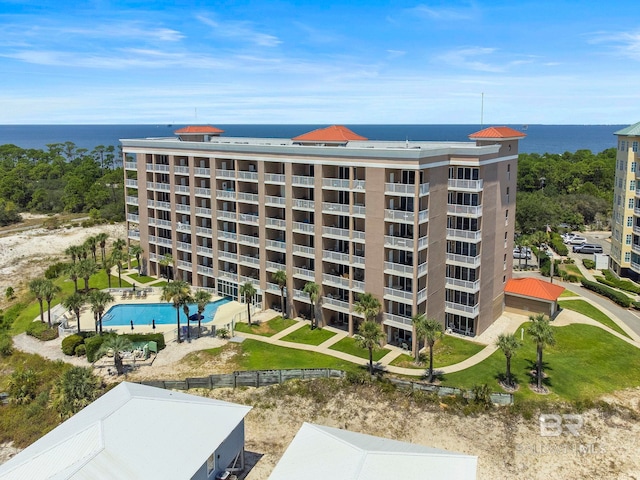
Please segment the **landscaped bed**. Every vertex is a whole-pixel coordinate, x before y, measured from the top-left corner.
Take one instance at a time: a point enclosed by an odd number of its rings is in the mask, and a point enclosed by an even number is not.
[[[234,327],[235,331],[243,333],[247,333],[269,337],[295,324],[297,320],[289,319],[284,319],[281,315],[268,321],[250,325],[243,323],[237,323]]]

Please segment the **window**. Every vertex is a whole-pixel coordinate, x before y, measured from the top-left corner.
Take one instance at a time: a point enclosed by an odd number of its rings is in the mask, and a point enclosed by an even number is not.
[[[629,216],[631,217],[627,217],[627,227],[631,227],[633,224],[633,217]]]
[[[638,152],[638,141],[634,141],[632,144],[632,148],[633,152]]]
[[[631,252],[625,252],[625,254],[624,261],[626,262],[630,262],[631,256]]]
[[[631,245],[632,241],[632,236],[631,234],[627,234],[626,237],[625,241],[626,245]]]
[[[505,225],[508,225],[509,214],[509,210],[507,209],[505,213]]]
[[[631,191],[635,191],[636,186],[636,182],[635,180],[631,180],[630,182],[630,186],[629,187]]]
[[[637,170],[637,162],[633,161],[632,163],[631,161],[631,172],[636,172]]]
[[[628,204],[628,208],[634,208],[634,200],[633,198],[629,198]]]

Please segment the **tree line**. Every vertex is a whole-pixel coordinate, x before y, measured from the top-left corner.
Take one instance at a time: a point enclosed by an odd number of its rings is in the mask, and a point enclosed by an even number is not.
[[[91,213],[93,217],[113,221],[124,221],[124,203],[123,172],[119,158],[113,146],[107,147],[100,145],[91,150],[76,147],[73,142],[47,144],[47,150],[37,149],[26,149],[10,144],[0,146],[0,227],[22,220],[18,212],[44,213],[44,214],[65,212],[78,213]]]
[[[612,209],[616,161],[616,148],[611,148],[595,154],[588,150],[579,150],[574,153],[566,152],[562,154],[519,154],[518,166],[516,219],[519,232],[528,233],[545,229],[548,224],[553,227],[563,223],[574,229],[586,225],[593,225],[599,228],[608,228]]]

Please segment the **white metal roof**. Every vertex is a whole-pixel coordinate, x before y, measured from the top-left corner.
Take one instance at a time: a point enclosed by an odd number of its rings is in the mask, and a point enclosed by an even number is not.
[[[4,480],[73,479],[165,479],[190,478],[238,425],[249,411],[250,407],[132,383],[123,382],[21,452],[0,467],[0,477]]]
[[[393,478],[412,479],[444,479],[471,480],[476,478],[477,457],[447,451],[323,426],[305,423],[298,432],[271,474],[268,480],[288,480],[294,478],[302,478],[306,480],[324,479],[341,480],[380,480]]]

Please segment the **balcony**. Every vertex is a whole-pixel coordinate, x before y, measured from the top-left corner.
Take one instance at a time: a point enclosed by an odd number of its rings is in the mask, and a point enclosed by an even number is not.
[[[129,213],[131,214],[127,214],[127,220],[132,222],[139,223],[139,215],[137,214],[133,214]]]
[[[353,190],[365,190],[366,186],[366,182],[363,180],[355,180],[354,178],[351,188]]]
[[[454,190],[474,192],[481,192],[483,188],[483,180],[450,179],[448,181],[448,188]]]
[[[426,261],[418,266],[418,278],[420,278],[428,273],[428,264]]]
[[[281,230],[286,228],[286,221],[282,219],[272,218],[267,218],[265,223],[267,227],[269,227]]]
[[[350,180],[348,179],[328,178],[324,178],[322,184],[323,188],[325,189],[350,190]]]
[[[265,173],[264,178],[265,183],[274,184],[284,184],[285,182],[285,175],[283,174]]]
[[[267,282],[266,285],[266,291],[280,295],[281,293],[279,285],[275,284],[276,283]]]
[[[313,200],[297,199],[293,199],[293,201],[292,205],[294,209],[306,211],[314,211],[315,207],[315,203]]]
[[[311,234],[311,235],[315,234],[315,225],[310,223],[304,222],[293,222],[293,231],[298,233]]]
[[[216,197],[217,199],[226,200],[235,200],[236,198],[236,192],[233,190],[216,190]]]
[[[419,196],[422,197],[428,195],[430,191],[430,188],[429,183],[423,183],[425,184],[421,184],[419,190]]]
[[[336,275],[326,274],[322,274],[322,283],[331,286],[349,289],[349,277],[341,277]]]
[[[633,233],[637,235],[640,235],[640,226],[636,225],[634,225],[633,228]]]
[[[418,221],[420,225],[421,224],[428,222],[429,218],[428,209],[424,210],[419,211],[418,217]]]
[[[212,193],[211,189],[209,188],[196,187],[194,190],[195,195],[210,198]]]
[[[364,217],[366,216],[366,207],[363,205],[353,205],[352,208],[352,214],[353,216]]]
[[[238,217],[239,221],[246,224],[258,225],[259,221],[259,217],[257,214],[251,213],[246,213],[242,214],[239,214]]]
[[[351,235],[351,239],[354,241],[365,243],[365,232],[363,231],[356,230],[352,230]]]
[[[307,176],[296,175],[292,176],[292,186],[313,187],[315,183],[315,178],[311,176]]]
[[[349,302],[338,299],[333,298],[326,296],[322,296],[322,306],[329,309],[340,312],[345,313],[350,313],[350,307]]]
[[[478,217],[482,215],[482,206],[461,205],[453,204],[447,204],[447,212],[449,215],[453,215],[469,217]]]
[[[260,241],[258,237],[257,236],[243,235],[239,235],[238,238],[238,243],[240,243],[244,245],[255,246],[259,246]]]
[[[352,280],[352,284],[351,287],[352,291],[354,291],[360,293],[365,293],[365,282],[363,281]]]
[[[414,269],[412,265],[405,265],[392,262],[384,261],[384,273],[386,274],[397,275],[405,277],[412,278],[414,273]]]
[[[236,177],[235,170],[230,170],[216,169],[215,174],[216,174],[216,178],[225,179],[235,179]]]
[[[170,185],[166,183],[161,183],[147,182],[147,189],[151,190],[164,191],[169,192],[170,190]]]
[[[474,318],[478,316],[479,312],[479,306],[470,306],[452,302],[446,301],[445,304],[445,312],[454,314],[463,315],[469,318]]]
[[[294,279],[295,278],[297,278],[309,281],[314,281],[315,279],[315,274],[314,270],[309,269],[300,267],[294,267],[293,272]]]
[[[211,258],[213,258],[213,249],[209,247],[197,245],[197,253],[204,256]]]
[[[218,254],[218,259],[226,261],[237,262],[239,256],[235,253],[226,251],[219,251]]]
[[[306,303],[311,304],[311,301],[309,295],[302,290],[296,289],[294,289],[293,294],[293,299],[298,300]]]
[[[218,275],[218,279],[238,284],[239,278],[238,274],[236,273],[220,270]]]
[[[137,170],[137,163],[135,162],[125,162],[125,169],[128,170]]]
[[[189,166],[177,165],[175,166],[174,167],[174,173],[179,174],[183,174],[188,175],[189,173]]]
[[[136,188],[138,187],[138,183],[137,180],[133,179],[126,179],[126,186],[128,187],[132,187]]]
[[[413,212],[399,210],[385,209],[385,220],[390,221],[404,223],[413,224],[415,220],[415,213]]]
[[[257,267],[261,266],[260,265],[260,260],[258,257],[254,257],[245,255],[240,255],[239,258],[239,263],[243,265]]]
[[[213,277],[214,276],[214,272],[213,268],[201,265],[197,265],[197,273],[204,275]]]
[[[323,250],[323,261],[330,261],[335,263],[339,263],[349,265],[350,262],[348,253],[337,252],[328,250]]]
[[[210,178],[211,173],[211,169],[210,168],[196,167],[195,166],[194,171],[195,176],[200,176],[208,178]]]
[[[383,313],[383,324],[387,325],[392,326],[406,330],[411,330],[413,326],[412,319],[408,317],[403,316],[390,313]]]
[[[139,205],[139,202],[138,197],[130,196],[126,196],[126,203],[132,205]]]
[[[470,293],[474,293],[479,291],[480,287],[480,280],[473,281],[469,281],[447,277],[446,278],[446,287],[451,289],[458,290],[466,291]]]
[[[482,235],[481,231],[473,231],[463,230],[459,229],[447,228],[447,240],[457,240],[476,243],[481,240]]]
[[[184,193],[189,194],[191,190],[190,189],[189,185],[186,185],[178,184],[174,186],[174,191],[178,193]]]
[[[140,239],[140,232],[137,230],[128,230],[128,238],[138,240]]]
[[[323,213],[338,214],[344,214],[349,215],[350,211],[350,206],[347,204],[342,204],[326,202],[322,202],[322,209]]]
[[[186,251],[187,252],[191,252],[192,250],[192,245],[191,243],[183,242],[176,242],[176,246],[178,250]]]
[[[282,263],[278,262],[271,261],[267,261],[266,264],[266,270],[270,272],[275,272],[279,270],[285,270],[286,272],[286,265]]]
[[[178,222],[176,229],[176,231],[183,233],[191,233],[191,225],[188,223],[184,223]]]
[[[223,231],[219,230],[218,233],[218,239],[221,240],[225,240],[235,242],[237,241],[237,234],[233,232]]]
[[[161,164],[153,164],[147,163],[146,166],[146,171],[149,172],[164,172],[169,173],[170,169],[169,165]]]
[[[301,245],[295,245],[294,243],[293,248],[293,254],[296,255],[308,258],[315,258],[315,251],[314,247],[303,246]]]
[[[639,255],[640,255],[640,245],[633,243],[631,247],[633,252]]]
[[[182,260],[178,260],[177,263],[178,268],[181,268],[187,270],[191,270],[192,268],[192,263],[187,261]]]
[[[211,217],[212,213],[212,211],[210,208],[202,207],[196,207],[195,210],[195,214],[200,216]]]
[[[281,252],[286,252],[286,243],[282,241],[274,240],[266,240],[266,248],[270,250]]]
[[[476,267],[480,266],[480,256],[469,256],[450,253],[447,253],[446,261],[451,263],[458,264],[465,266],[469,266]]]
[[[167,246],[168,247],[172,247],[172,241],[173,240],[162,237],[152,236],[150,234],[149,239],[149,243],[153,243],[159,245]]]
[[[364,267],[365,263],[365,257],[360,255],[353,254],[351,258],[351,263],[352,265]]]
[[[238,202],[257,204],[259,203],[259,199],[258,194],[252,193],[239,192],[237,195]]]
[[[266,195],[265,198],[265,205],[268,206],[284,207],[286,204],[286,199],[282,197],[276,196]]]
[[[236,221],[237,219],[237,212],[233,211],[229,211],[217,210],[217,219],[224,220],[229,220]]]
[[[322,236],[324,237],[342,239],[346,239],[346,240],[350,239],[350,233],[348,229],[339,228],[335,227],[323,227],[323,231]]]
[[[186,213],[190,213],[191,211],[191,206],[188,204],[176,204],[175,207],[176,211]]]
[[[391,195],[414,196],[415,194],[415,188],[416,188],[414,184],[390,183],[385,183],[385,195]]]
[[[149,216],[148,223],[151,226],[157,226],[169,229],[173,228],[172,227],[172,225],[171,221],[166,220],[162,219],[157,219]]]
[[[395,288],[385,287],[384,290],[384,298],[388,300],[396,301],[407,304],[413,304],[413,295],[414,295],[412,291],[407,291]]]
[[[196,233],[199,234],[208,236],[212,236],[213,235],[213,231],[212,229],[207,227],[197,226],[196,229]]]
[[[235,177],[239,180],[245,181],[256,182],[258,181],[258,176],[257,172],[249,171],[238,171],[237,173],[237,177]]]
[[[423,236],[418,239],[418,250],[421,251],[428,247],[428,238],[427,236]]]
[[[414,242],[412,238],[408,238],[400,237],[385,235],[384,240],[384,246],[387,247],[405,250],[412,251],[414,250]]]

